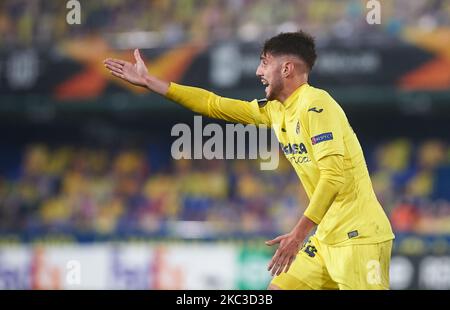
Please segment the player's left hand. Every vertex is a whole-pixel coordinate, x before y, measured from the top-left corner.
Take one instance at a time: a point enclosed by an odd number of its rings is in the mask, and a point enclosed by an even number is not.
[[[276,275],[280,275],[283,271],[286,272],[288,271],[298,252],[301,244],[304,238],[300,238],[292,232],[276,237],[275,239],[265,242],[268,247],[278,243],[280,244],[268,266],[268,271],[271,271],[272,276],[276,274]]]

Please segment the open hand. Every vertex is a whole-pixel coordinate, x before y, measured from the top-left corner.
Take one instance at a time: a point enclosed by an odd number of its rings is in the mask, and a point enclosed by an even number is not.
[[[278,243],[280,244],[268,266],[268,270],[271,271],[272,276],[276,274],[276,275],[280,275],[283,271],[286,272],[288,271],[298,252],[303,239],[296,237],[292,232],[287,234],[279,236],[272,240],[266,241],[266,245],[271,246]]]
[[[105,67],[109,69],[111,74],[120,78],[135,85],[140,86],[146,86],[146,79],[148,75],[148,71],[146,65],[142,59],[138,49],[134,49],[134,57],[137,62],[133,64],[129,62],[123,60],[107,58],[104,62]]]

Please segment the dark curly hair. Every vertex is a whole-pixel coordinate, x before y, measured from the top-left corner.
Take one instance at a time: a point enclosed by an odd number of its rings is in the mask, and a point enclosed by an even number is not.
[[[310,35],[300,30],[296,32],[281,33],[267,40],[264,44],[262,52],[262,56],[268,53],[274,55],[293,55],[298,57],[304,61],[307,64],[309,71],[312,70],[317,57],[315,49],[315,43],[314,38]]]

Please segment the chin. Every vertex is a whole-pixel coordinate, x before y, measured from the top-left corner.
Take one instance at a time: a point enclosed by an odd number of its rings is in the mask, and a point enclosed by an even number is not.
[[[276,96],[274,94],[270,93],[268,94],[266,94],[266,98],[269,102],[270,101],[276,100]]]
[[[270,88],[266,94],[266,99],[269,101],[278,100],[278,94],[280,93],[272,88]]]

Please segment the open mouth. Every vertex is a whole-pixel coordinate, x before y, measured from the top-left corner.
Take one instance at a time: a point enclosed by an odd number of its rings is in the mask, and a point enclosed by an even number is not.
[[[265,89],[266,93],[269,87],[269,82],[267,80],[263,79],[261,79],[261,83],[265,86]]]

